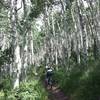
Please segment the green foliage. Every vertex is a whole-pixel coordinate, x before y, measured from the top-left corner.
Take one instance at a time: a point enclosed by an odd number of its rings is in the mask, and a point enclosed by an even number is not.
[[[29,15],[31,19],[33,18],[37,18],[42,11],[43,11],[44,5],[44,0],[31,0],[31,1],[33,5],[32,9],[31,7],[31,11],[30,15]]]
[[[66,72],[63,70],[59,70],[59,71],[55,73],[55,81],[56,79],[58,83],[61,88],[71,99],[72,100],[99,100],[100,96],[100,72],[99,67],[100,63],[97,61],[92,61],[94,60],[90,61],[89,62],[87,67],[80,65],[82,66],[74,66],[71,70],[70,72]]]
[[[83,98],[80,100],[99,100],[100,96],[100,75],[99,64],[100,64],[99,62],[97,66],[92,66],[94,67],[93,70],[92,70],[89,72],[88,77],[85,78],[81,81],[84,83],[81,84],[79,92],[81,93],[77,94],[77,98]],[[73,100],[75,100],[74,98]]]
[[[56,71],[55,79],[56,77],[55,81],[56,79],[59,84],[62,90],[68,95],[69,95],[74,92],[74,90],[78,88],[80,80],[79,81],[80,76],[82,73],[80,70],[79,66],[76,66],[75,68],[74,66],[70,72],[66,72],[65,70],[59,70],[57,73]]]
[[[1,81],[0,85],[1,87],[1,91],[3,88],[3,92],[0,93],[3,94],[4,92],[4,95],[0,95],[0,98],[4,98],[1,100],[47,100],[47,95],[48,95],[45,91],[44,87],[43,87],[41,82],[39,80],[38,76],[35,76],[34,67],[33,67],[30,69],[29,70],[27,74],[27,79],[25,79],[29,81],[25,82],[22,82],[19,87],[20,88],[14,89],[16,90],[11,90],[11,87],[12,85],[10,80],[8,76],[8,79],[6,76],[5,79]]]
[[[32,5],[33,5],[31,9],[30,16],[29,14],[30,19],[36,18],[43,12],[45,7],[45,2],[47,1],[43,0],[31,0]],[[49,3],[53,3],[53,0],[48,0],[49,4],[48,2],[47,5],[47,6],[51,5]]]
[[[9,63],[11,63],[11,59],[10,58],[12,57],[11,53],[12,55],[11,50],[11,48],[7,48],[9,49],[5,49],[4,51],[0,50],[0,66],[4,64],[5,63],[11,64]]]
[[[5,98],[3,99],[1,100],[5,100],[7,97],[8,93],[11,89],[12,83],[11,84],[11,80],[9,76],[9,75],[6,74],[3,78],[3,79],[0,80],[0,90],[3,95],[0,95],[0,98]]]
[[[17,89],[11,92],[9,92],[9,95],[7,100],[47,100],[47,95],[44,89],[43,88],[43,87],[40,83],[40,82],[36,80],[32,81],[31,81],[23,83],[20,85],[19,89]]]
[[[2,91],[0,91],[0,100],[4,100],[4,92]]]

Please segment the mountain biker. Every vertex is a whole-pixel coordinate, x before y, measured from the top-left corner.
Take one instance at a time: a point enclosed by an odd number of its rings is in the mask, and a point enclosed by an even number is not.
[[[46,67],[46,82],[47,86],[51,86],[52,89],[52,79],[53,71],[51,67],[47,66]]]

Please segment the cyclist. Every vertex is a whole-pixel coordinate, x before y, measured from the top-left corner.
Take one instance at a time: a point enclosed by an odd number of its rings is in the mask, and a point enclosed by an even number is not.
[[[46,83],[48,87],[49,85],[52,89],[52,79],[53,71],[51,67],[47,66],[46,67]]]

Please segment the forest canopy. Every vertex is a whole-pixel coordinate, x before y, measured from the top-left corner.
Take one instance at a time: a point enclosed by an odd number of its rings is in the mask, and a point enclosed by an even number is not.
[[[45,90],[42,85],[41,81],[43,81],[45,66],[49,65],[55,70],[54,79],[65,94],[73,100],[100,100],[100,89],[99,68],[100,62],[99,64],[100,56],[100,0],[0,0],[0,91],[1,89],[0,95],[4,93],[5,100],[16,100],[16,98],[21,98],[21,100],[29,100],[30,97],[33,100],[37,100],[37,98],[40,100],[47,100],[47,95]],[[29,93],[25,99],[23,94],[28,92],[25,91],[23,92],[24,89],[30,91],[31,91],[31,84],[33,87],[38,86],[35,90],[32,88],[37,97]],[[15,94],[17,93],[14,89],[18,88],[19,94],[13,98],[12,90]],[[39,95],[38,91],[42,92],[43,97]],[[10,94],[11,97],[7,96]],[[26,88],[23,87],[26,86]]]

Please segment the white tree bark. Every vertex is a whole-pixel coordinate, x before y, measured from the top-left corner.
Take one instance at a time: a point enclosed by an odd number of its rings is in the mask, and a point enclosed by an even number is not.
[[[21,64],[20,49],[19,42],[19,34],[17,30],[17,22],[18,18],[17,11],[17,0],[11,0],[11,6],[10,4],[11,11],[10,9],[11,13],[10,11],[11,15],[10,13],[11,17],[10,15],[11,19],[11,23],[12,35],[13,35],[12,40],[13,48],[12,46],[13,50],[13,53],[14,57],[13,62],[14,60],[13,64],[13,66],[14,78],[13,76],[14,80],[13,78],[14,82],[13,85],[14,83],[14,88],[19,87],[20,79],[21,69],[22,65]]]
[[[14,61],[15,65],[17,68],[15,70],[16,75],[14,83],[14,89],[17,87],[19,87],[20,80],[21,68],[22,67],[20,55],[20,48],[18,44],[15,48],[14,57],[15,55]]]

